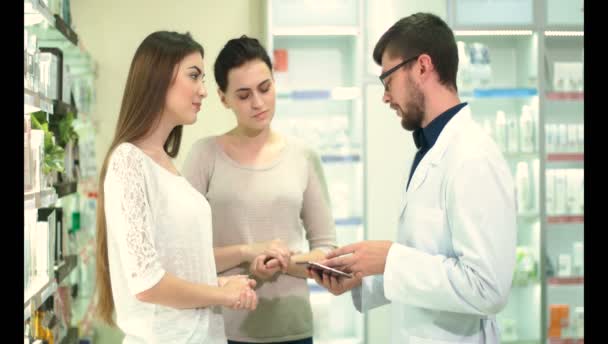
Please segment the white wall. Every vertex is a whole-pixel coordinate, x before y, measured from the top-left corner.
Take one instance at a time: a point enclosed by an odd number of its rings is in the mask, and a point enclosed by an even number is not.
[[[228,39],[245,34],[256,37],[264,42],[265,4],[264,0],[184,0],[176,1],[154,0],[72,0],[71,4],[73,23],[80,41],[98,63],[98,75],[95,83],[97,100],[92,115],[97,125],[97,162],[100,167],[113,135],[128,71],[134,53],[137,47],[148,34],[158,30],[189,31],[195,39],[203,45],[205,52],[206,83],[209,94],[203,104],[198,120],[194,125],[185,127],[180,153],[176,160],[176,168],[181,169],[182,163],[193,142],[202,137],[227,131],[235,124],[234,115],[221,105],[216,92],[217,87],[213,74],[213,63],[219,51]]]

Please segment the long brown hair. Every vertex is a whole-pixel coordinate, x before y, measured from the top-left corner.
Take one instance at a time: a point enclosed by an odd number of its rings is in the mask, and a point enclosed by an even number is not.
[[[204,49],[200,44],[193,40],[190,34],[164,31],[159,31],[151,34],[145,38],[136,51],[131,64],[125,87],[114,137],[106,155],[100,172],[96,224],[97,228],[96,241],[96,313],[100,319],[110,325],[115,325],[113,318],[114,304],[110,280],[107,246],[107,236],[104,203],[104,183],[109,159],[114,149],[122,143],[136,141],[148,133],[160,118],[164,105],[167,92],[172,81],[174,68],[183,58],[192,53],[199,52],[204,58]],[[179,151],[181,141],[182,125],[174,127],[164,145],[164,149],[169,156],[176,157]]]

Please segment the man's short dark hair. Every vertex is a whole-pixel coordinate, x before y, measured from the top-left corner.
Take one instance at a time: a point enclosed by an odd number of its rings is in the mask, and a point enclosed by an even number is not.
[[[399,20],[384,33],[375,46],[373,53],[374,61],[381,66],[382,56],[386,50],[391,57],[399,57],[406,59],[423,53],[430,56],[433,64],[438,73],[440,84],[457,89],[456,81],[458,66],[458,54],[457,45],[452,31],[442,19],[432,13],[417,13]]]

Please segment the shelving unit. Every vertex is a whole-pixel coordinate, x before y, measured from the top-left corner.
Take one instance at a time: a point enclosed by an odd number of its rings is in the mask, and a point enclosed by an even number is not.
[[[562,125],[560,130],[572,136],[565,125],[582,125],[584,93],[580,82],[569,82],[558,75],[570,73],[575,78],[577,66],[568,65],[556,67],[559,62],[581,62],[583,51],[583,19],[581,9],[582,2],[560,0],[522,1],[505,0],[481,3],[471,0],[447,0],[448,22],[453,29],[457,40],[470,44],[480,42],[488,48],[491,71],[489,85],[471,90],[459,87],[461,99],[470,103],[474,118],[491,130],[497,128],[490,124],[498,109],[504,110],[507,116],[515,114],[518,120],[522,105],[530,105],[535,113],[535,146],[532,152],[523,153],[512,149],[505,149],[505,156],[516,178],[517,192],[525,192],[517,178],[517,165],[528,161],[528,173],[530,181],[526,186],[535,208],[518,215],[518,245],[532,250],[540,284],[524,288],[513,288],[508,306],[498,316],[504,341],[511,343],[559,343],[557,338],[548,338],[549,304],[570,304],[571,319],[575,307],[582,306],[583,295],[582,288],[572,288],[583,284],[584,276],[560,277],[549,275],[549,264],[555,268],[554,274],[558,274],[560,254],[571,253],[573,241],[583,241],[584,214],[578,214],[570,209],[573,195],[564,203],[566,210],[562,212],[553,206],[549,207],[548,203],[568,192],[581,191],[582,184],[574,188],[550,189],[552,197],[548,196],[549,177],[559,173],[565,173],[560,182],[572,180],[567,171],[583,168],[582,138],[562,138],[555,127],[551,133],[547,129],[548,124]],[[459,78],[466,68],[461,59]],[[566,89],[570,83],[581,89]],[[517,119],[513,125],[521,132]],[[574,342],[569,339],[562,342]]]
[[[90,210],[80,218],[81,206],[79,198],[83,188],[94,186],[90,182],[96,178],[96,169],[90,165],[92,159],[94,164],[95,154],[91,149],[95,131],[89,117],[93,110],[90,104],[94,102],[93,80],[96,74],[96,63],[84,49],[78,35],[62,17],[54,13],[45,3],[53,5],[53,1],[24,0],[24,29],[29,37],[36,36],[36,54],[39,48],[58,48],[61,52],[58,73],[50,73],[48,77],[64,78],[56,82],[58,94],[53,94],[43,87],[42,78],[38,87],[34,81],[28,84],[33,86],[24,88],[24,116],[43,110],[50,128],[69,114],[75,119],[72,123],[73,129],[79,134],[78,145],[81,155],[73,158],[79,162],[81,180],[71,179],[66,175],[51,187],[44,187],[39,191],[24,192],[24,204],[27,213],[46,207],[44,214],[50,213],[55,215],[49,218],[49,234],[55,233],[53,240],[49,239],[49,254],[57,254],[58,244],[61,244],[61,261],[55,261],[50,278],[46,281],[31,281],[28,290],[24,290],[24,328],[36,310],[47,312],[61,304],[72,304],[71,300],[66,303],[57,300],[70,297],[72,289],[84,290],[84,286],[81,274],[89,270],[94,257],[91,252],[92,245],[78,248],[78,243],[83,235],[91,235],[94,225]],[[88,332],[80,328],[81,319],[72,316],[72,323],[64,324],[63,316],[59,312],[54,315],[62,319],[54,326],[67,326],[67,334],[59,338],[53,338],[55,343],[78,343],[80,338],[88,336]],[[27,73],[43,73],[42,63],[36,64],[36,59],[24,56]],[[81,224],[88,226],[87,234],[77,234]],[[74,303],[90,304],[89,300],[79,297]],[[41,240],[41,238],[32,236],[30,240]],[[31,246],[30,250],[34,250],[38,246]],[[31,331],[25,337],[33,335]],[[38,222],[45,220],[39,217]]]

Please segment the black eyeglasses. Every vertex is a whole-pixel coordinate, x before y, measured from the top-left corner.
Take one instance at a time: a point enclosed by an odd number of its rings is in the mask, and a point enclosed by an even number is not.
[[[386,86],[384,83],[384,79],[385,79],[391,74],[400,68],[408,63],[413,61],[417,59],[421,55],[417,55],[415,56],[405,60],[393,67],[383,73],[379,76],[381,82],[385,87],[386,90]]]

